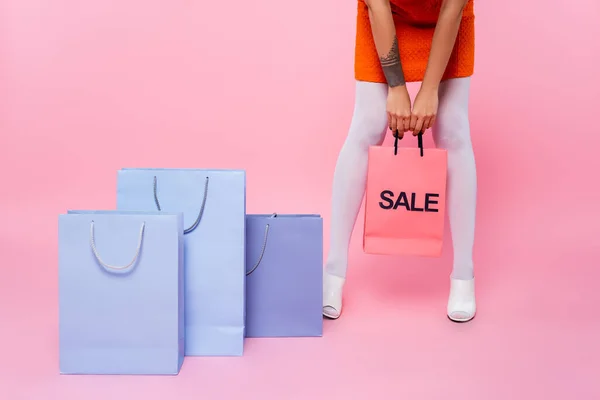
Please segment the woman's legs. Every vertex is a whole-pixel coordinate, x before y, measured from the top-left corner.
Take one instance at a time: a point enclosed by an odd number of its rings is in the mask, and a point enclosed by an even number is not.
[[[387,99],[387,85],[383,84],[357,81],[356,86],[355,105],[354,112],[347,137],[338,157],[333,180],[331,224],[330,248],[325,268],[327,273],[342,278],[346,277],[349,244],[358,213],[365,193],[367,172],[368,152],[370,146],[381,144],[385,138],[387,123],[386,103]]]
[[[470,78],[458,78],[443,81],[440,86],[438,114],[433,129],[433,135],[436,145],[447,150],[448,156],[447,206],[454,251],[452,278],[462,280],[469,280],[473,278],[473,262],[472,257],[475,226],[476,192],[477,188],[475,160],[471,142],[468,110],[470,83]]]
[[[433,131],[435,143],[448,151],[448,208],[454,251],[454,259],[448,313],[451,318],[459,320],[471,319],[474,312],[473,270],[472,252],[475,222],[476,180],[475,162],[470,137],[468,107],[470,78],[458,78],[442,82],[440,86],[440,102],[437,119]],[[340,153],[334,175],[332,205],[330,250],[326,262],[324,280],[324,315],[337,319],[341,311],[341,295],[348,263],[348,250],[351,236],[365,191],[369,146],[381,144],[385,137],[387,124],[386,106],[388,85],[375,83],[357,82],[355,108],[348,136]]]
[[[354,112],[347,137],[338,157],[333,181],[330,248],[325,267],[323,313],[330,318],[338,318],[341,311],[341,294],[347,271],[349,245],[352,233],[363,198],[366,186],[368,151],[370,146],[381,144],[384,140],[387,126],[387,118],[386,107],[388,88],[386,84],[356,81],[356,87]]]
[[[476,195],[477,185],[475,160],[471,142],[468,110],[470,83],[470,78],[457,78],[442,82],[440,86],[438,115],[433,128],[433,135],[436,145],[447,150],[448,158],[447,207],[453,244],[454,256],[450,293],[447,312],[451,319],[457,321],[467,321],[474,317],[475,311],[475,305],[473,263],[472,257],[475,227]]]

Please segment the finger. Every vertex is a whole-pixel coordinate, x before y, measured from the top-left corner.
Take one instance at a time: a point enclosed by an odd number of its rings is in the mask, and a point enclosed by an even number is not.
[[[410,130],[410,116],[406,117],[405,116],[402,120],[402,123],[404,132],[406,132]]]
[[[426,117],[424,118],[423,127],[423,131],[425,131],[431,127],[431,125],[430,125],[432,117]]]
[[[423,127],[424,119],[423,117],[419,117],[415,125],[415,129],[413,131],[413,135],[417,135],[423,131]]]
[[[418,118],[417,116],[413,114],[412,116],[411,114],[409,126],[409,130],[414,131],[418,120]]]
[[[402,139],[404,136],[404,132],[401,130],[399,129],[395,131],[395,136],[399,138],[397,139]]]
[[[435,114],[431,115],[431,116],[429,120],[429,123],[428,128],[433,128],[434,123],[436,118],[436,114]]]
[[[435,124],[436,120],[436,116],[433,116],[431,119],[430,123],[430,127],[433,128]]]
[[[391,117],[391,113],[388,112],[387,114],[388,126],[389,128],[393,133],[392,128],[391,122],[392,124]]]
[[[390,120],[391,118],[391,123],[390,125],[392,132],[396,132],[397,128],[398,130],[397,120],[396,116],[392,114],[391,113]]]

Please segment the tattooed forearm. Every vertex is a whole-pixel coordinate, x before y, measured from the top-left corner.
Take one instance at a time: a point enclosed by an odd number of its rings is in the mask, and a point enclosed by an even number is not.
[[[387,55],[380,57],[381,65],[389,86],[392,87],[400,86],[405,84],[405,80],[400,58],[398,43],[397,37],[395,35],[392,45]]]

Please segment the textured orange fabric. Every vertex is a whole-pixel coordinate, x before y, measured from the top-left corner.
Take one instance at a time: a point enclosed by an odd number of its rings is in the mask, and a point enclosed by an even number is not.
[[[401,61],[407,82],[422,81],[426,68],[435,27],[441,6],[442,0],[391,0],[399,47]],[[363,0],[358,0],[355,58],[355,78],[360,81],[385,83],[386,79],[381,67],[379,57],[373,39],[367,7]],[[444,75],[442,79],[471,76],[474,68],[474,23],[473,0],[469,0],[464,10],[462,19],[455,45]]]

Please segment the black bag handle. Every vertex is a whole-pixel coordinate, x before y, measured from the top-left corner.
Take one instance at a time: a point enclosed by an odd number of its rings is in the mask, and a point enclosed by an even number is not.
[[[423,157],[424,155],[423,141],[422,136],[423,136],[423,132],[422,131],[417,135],[418,141],[418,145],[420,152],[420,156]],[[394,143],[394,155],[397,155],[398,149],[398,143],[400,139],[399,137],[399,133],[400,132],[396,131]]]

